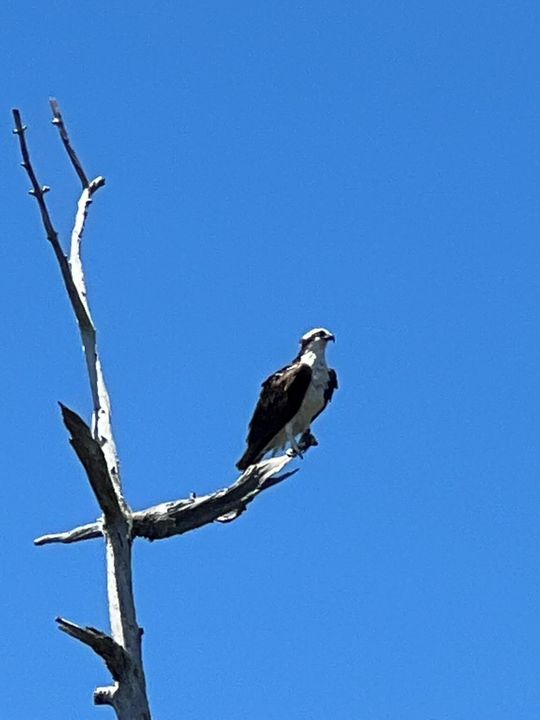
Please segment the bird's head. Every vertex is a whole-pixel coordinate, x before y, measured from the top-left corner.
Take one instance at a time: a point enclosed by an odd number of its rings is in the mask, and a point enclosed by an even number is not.
[[[311,350],[315,352],[320,351],[324,351],[329,341],[335,342],[335,336],[328,330],[324,328],[314,328],[303,335],[300,340],[301,353]]]

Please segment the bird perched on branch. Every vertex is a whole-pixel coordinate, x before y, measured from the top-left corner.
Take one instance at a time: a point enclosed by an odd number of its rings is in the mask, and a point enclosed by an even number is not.
[[[306,333],[300,340],[300,351],[292,363],[274,373],[262,383],[262,390],[249,426],[246,451],[237,463],[237,468],[242,471],[258,461],[269,451],[275,453],[288,445],[300,456],[301,452],[296,438],[308,432],[313,421],[325,408],[338,386],[336,371],[326,365],[325,351],[329,341],[335,341],[334,334],[323,328],[315,328]]]

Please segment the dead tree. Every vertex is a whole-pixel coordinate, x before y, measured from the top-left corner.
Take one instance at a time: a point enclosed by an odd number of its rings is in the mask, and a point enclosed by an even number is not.
[[[81,336],[92,400],[92,420],[90,426],[74,411],[60,404],[63,421],[70,435],[70,442],[84,469],[102,514],[96,521],[64,532],[45,535],[35,540],[35,544],[70,543],[102,537],[105,541],[110,634],[89,626],[81,626],[63,618],[56,619],[59,629],[90,647],[105,663],[112,676],[112,685],[94,690],[94,704],[112,706],[119,720],[151,720],[141,650],[142,629],[138,626],[133,592],[131,547],[135,537],[142,537],[152,541],[182,534],[213,522],[228,523],[239,517],[260,493],[290,477],[295,471],[282,472],[295,456],[293,452],[252,465],[231,485],[208,495],[175,500],[133,512],[123,494],[119,462],[111,420],[111,405],[96,344],[96,328],[90,311],[81,256],[82,239],[88,212],[95,194],[105,183],[104,176],[89,179],[71,143],[57,101],[51,98],[52,122],[57,128],[65,150],[82,186],[72,231],[69,256],[65,254],[54,226],[46,202],[47,185],[40,185],[30,158],[26,137],[26,128],[17,109],[13,109],[14,131],[18,138],[23,166],[31,182],[30,193],[37,201],[47,239],[52,246]],[[308,434],[302,439],[301,449],[306,450],[317,442]]]

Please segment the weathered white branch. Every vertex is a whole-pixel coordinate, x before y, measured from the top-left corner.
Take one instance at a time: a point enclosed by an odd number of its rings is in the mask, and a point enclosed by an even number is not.
[[[102,175],[89,182],[80,161],[71,144],[58,103],[55,99],[51,99],[50,104],[53,115],[53,124],[58,128],[61,139],[76,172],[82,184],[82,193],[79,200],[72,234],[69,261],[70,272],[69,276],[78,298],[78,302],[72,304],[80,330],[84,351],[93,403],[93,435],[102,445],[109,469],[119,497],[123,499],[120,479],[119,464],[112,426],[111,405],[97,348],[95,328],[88,303],[86,287],[81,255],[81,244],[88,212],[94,193],[106,183]]]
[[[34,544],[38,546],[54,543],[59,543],[68,544],[78,542],[83,540],[99,538],[103,536],[101,520],[83,526],[79,526],[69,531],[44,535],[39,537],[34,540]]]

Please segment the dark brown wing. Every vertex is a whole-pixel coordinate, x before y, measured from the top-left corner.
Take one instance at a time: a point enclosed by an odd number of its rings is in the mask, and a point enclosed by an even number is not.
[[[243,470],[253,463],[257,462],[262,452],[275,435],[292,419],[299,409],[311,380],[312,372],[309,366],[302,364],[295,364],[284,368],[267,378],[262,385],[262,391],[249,426],[247,440],[248,448],[237,464],[238,469]]]
[[[326,403],[330,402],[333,396],[334,391],[339,387],[338,383],[337,374],[334,369],[329,369],[329,384],[326,390],[325,395],[325,399]]]

